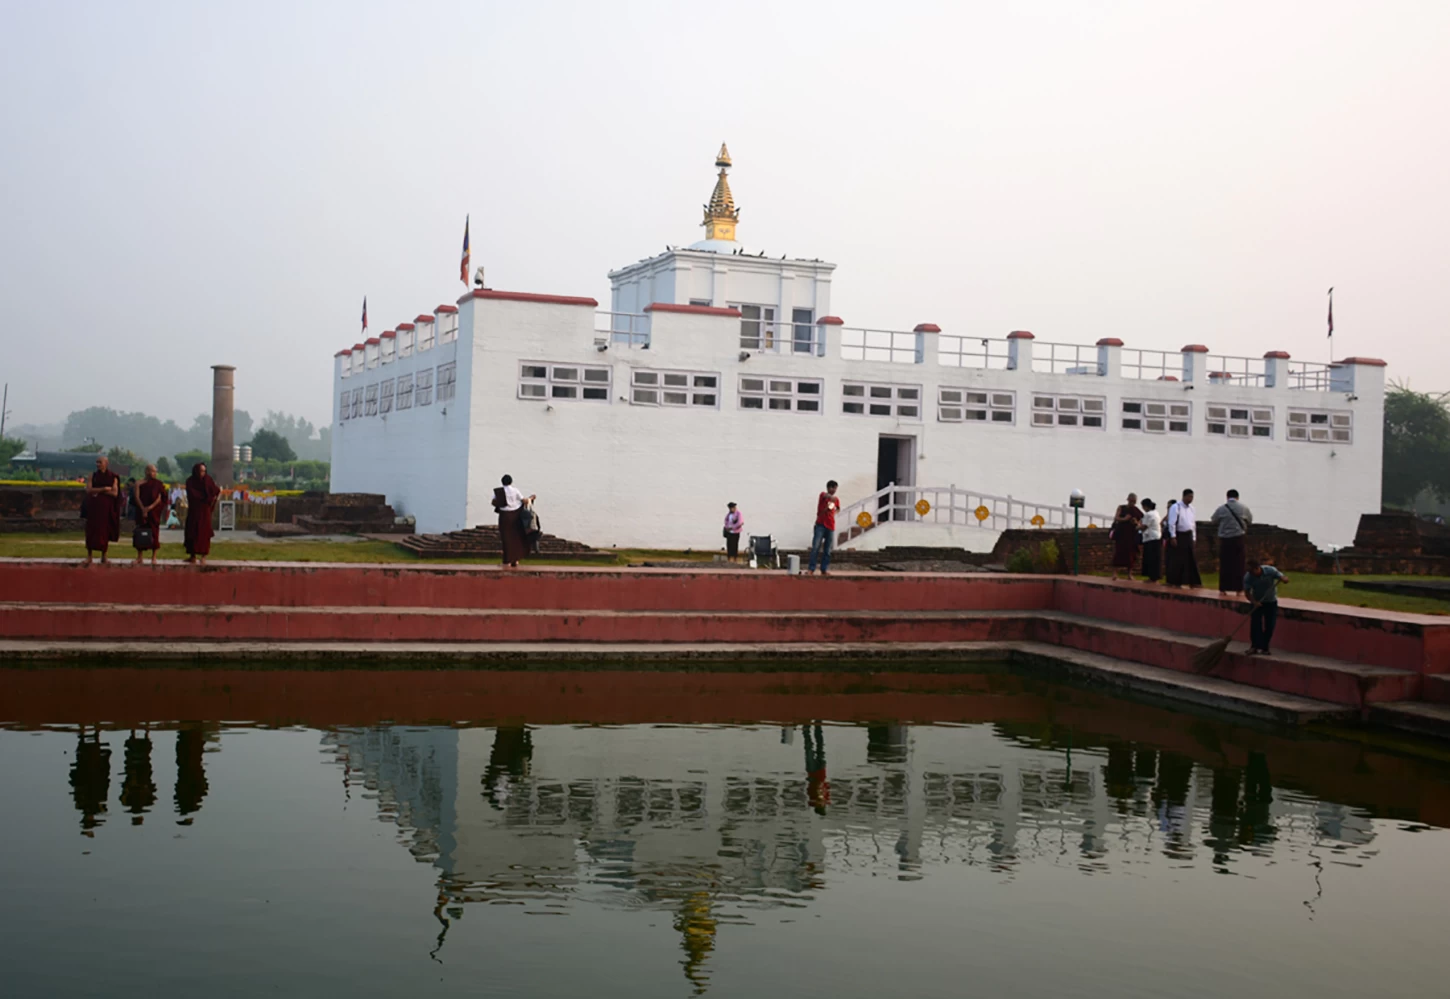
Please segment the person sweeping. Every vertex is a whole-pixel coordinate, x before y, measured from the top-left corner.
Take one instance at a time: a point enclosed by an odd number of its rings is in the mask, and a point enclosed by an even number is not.
[[[1288,577],[1272,566],[1250,559],[1243,580],[1243,594],[1250,603],[1250,649],[1247,655],[1268,655],[1270,642],[1277,622],[1277,584],[1289,582]],[[1193,657],[1193,667],[1198,672],[1207,672],[1217,666],[1234,637],[1241,631],[1245,622],[1241,622],[1229,635],[1199,650]]]

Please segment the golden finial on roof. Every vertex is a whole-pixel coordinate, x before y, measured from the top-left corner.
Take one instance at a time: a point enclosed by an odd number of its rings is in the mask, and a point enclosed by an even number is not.
[[[706,227],[706,238],[711,240],[734,241],[736,225],[739,217],[739,210],[735,205],[728,183],[727,176],[731,161],[726,145],[722,143],[715,165],[720,168],[716,183],[709,203],[704,206],[704,218],[702,225]]]

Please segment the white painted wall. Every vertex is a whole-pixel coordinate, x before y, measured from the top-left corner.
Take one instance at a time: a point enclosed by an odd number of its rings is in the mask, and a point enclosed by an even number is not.
[[[846,504],[875,490],[878,435],[915,437],[918,485],[956,485],[1032,501],[1061,504],[1074,486],[1086,490],[1089,509],[1110,510],[1131,490],[1165,503],[1187,485],[1197,490],[1199,512],[1205,519],[1230,487],[1239,488],[1258,521],[1305,531],[1319,545],[1350,543],[1360,514],[1379,510],[1384,368],[1351,364],[1340,371],[1335,392],[1317,392],[1214,383],[1205,378],[1203,355],[1187,355],[1193,382],[1142,381],[1118,376],[1114,353],[1106,377],[938,366],[935,334],[927,332],[922,364],[842,360],[839,327],[826,325],[826,356],[754,353],[741,362],[737,317],[652,312],[650,348],[595,350],[592,308],[586,305],[470,298],[460,303],[459,342],[334,379],[334,420],[339,391],[420,366],[458,360],[458,396],[443,415],[440,405],[334,424],[333,489],[383,492],[426,533],[492,522],[491,492],[506,471],[525,493],[536,493],[545,531],[598,546],[718,549],[726,501],[740,503],[748,533],[771,533],[785,546],[808,545],[817,495],[828,478],[838,479]],[[519,399],[519,364],[524,361],[609,365],[613,379],[607,402]],[[630,370],[635,367],[718,373],[722,379],[718,409],[671,409],[630,405]],[[824,378],[823,414],[741,410],[735,386],[741,373]],[[938,385],[1016,391],[1015,425],[938,423],[935,402]],[[845,379],[922,385],[923,420],[844,415],[841,385]],[[1032,392],[1091,393],[1107,397],[1106,430],[1031,427]],[[1123,398],[1192,402],[1190,436],[1156,436],[1120,430]],[[1354,443],[1335,446],[1287,440],[1288,409],[1301,405],[1351,411],[1354,419]],[[1206,434],[1208,403],[1271,405],[1275,412],[1274,439],[1221,439]]]

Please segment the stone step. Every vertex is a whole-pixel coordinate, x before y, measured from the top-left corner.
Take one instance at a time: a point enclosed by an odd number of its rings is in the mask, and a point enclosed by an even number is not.
[[[1413,733],[1441,738],[1450,738],[1450,705],[1439,703],[1413,702],[1394,702],[1374,705],[1368,713],[1371,722]]]
[[[1450,705],[1450,674],[1425,674],[1420,698],[1425,702]]]

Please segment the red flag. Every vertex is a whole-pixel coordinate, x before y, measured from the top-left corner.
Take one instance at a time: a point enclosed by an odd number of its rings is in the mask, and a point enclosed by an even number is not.
[[[367,301],[365,296],[363,303],[361,322],[364,333],[366,332],[368,324],[367,315]]]
[[[460,269],[460,280],[467,286],[469,281],[470,253],[469,222],[468,216],[466,216],[465,227],[465,233],[463,239],[462,251]]]

